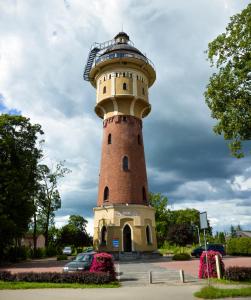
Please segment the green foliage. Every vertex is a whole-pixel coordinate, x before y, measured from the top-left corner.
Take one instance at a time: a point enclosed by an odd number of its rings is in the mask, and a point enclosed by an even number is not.
[[[216,234],[213,241],[211,242],[215,243],[224,244],[226,243],[225,234],[224,232],[216,232]]]
[[[34,282],[8,282],[0,281],[0,290],[6,290],[27,289],[36,289],[63,288],[74,289],[95,288],[115,288],[120,287],[120,286],[119,282],[114,282],[103,284],[90,284],[70,283],[54,283]]]
[[[32,125],[29,119],[21,116],[13,116],[5,114],[0,115],[0,261],[8,247],[12,245],[14,240],[17,242],[23,235],[27,231],[29,222],[34,210],[33,197],[37,190],[37,164],[42,155],[42,151],[39,149],[37,144],[39,136],[43,134],[40,125],[36,124]]]
[[[172,258],[172,260],[179,261],[186,261],[191,259],[191,256],[187,253],[178,253],[180,254],[175,254]]]
[[[231,141],[229,145],[232,153],[235,157],[240,158],[244,156],[242,149],[242,142],[251,139],[251,112],[250,108],[251,90],[251,4],[247,4],[249,5],[240,13],[233,16],[226,29],[226,32],[221,34],[209,44],[207,54],[212,66],[216,66],[218,73],[214,73],[211,77],[205,93],[205,99],[211,111],[212,117],[219,121],[214,128],[215,133],[224,135],[224,138]]]
[[[61,228],[60,233],[59,243],[64,246],[65,245],[73,245],[76,247],[91,246],[92,242],[91,238],[86,231],[86,226],[88,222],[88,221],[81,216],[79,215],[71,215],[68,224],[67,224]]]
[[[183,223],[185,224],[175,224],[170,227],[168,231],[168,240],[172,243],[178,245],[182,247],[186,246],[187,244],[191,244],[193,240],[193,232],[191,227],[189,224]]]
[[[167,208],[168,201],[167,197],[159,193],[150,193],[149,198],[150,204],[155,208],[156,212],[155,216],[156,222],[156,231],[157,235],[158,247],[163,247],[164,242],[168,240],[172,241],[172,243],[177,243],[168,236],[169,229],[175,225],[182,225],[188,228],[190,228],[189,232],[193,233],[189,235],[190,240],[187,240],[188,244],[198,243],[198,237],[197,226],[198,228],[200,223],[199,220],[199,212],[195,209],[174,210],[172,211]],[[211,235],[212,229],[209,225],[207,232]]]
[[[159,250],[160,253],[164,255],[169,255],[182,253],[186,253],[190,255],[192,250],[198,245],[194,245],[183,247],[182,248],[179,246],[172,244],[167,241],[165,241],[161,248]]]
[[[251,238],[244,237],[241,237],[237,238],[230,238],[227,242],[226,248],[227,254],[232,255],[242,255],[251,256]]]
[[[49,243],[49,226],[53,224],[54,219],[55,215],[55,211],[61,207],[61,200],[59,192],[57,188],[58,180],[63,177],[71,171],[64,167],[64,161],[56,164],[55,168],[52,167],[51,169],[46,165],[39,165],[39,171],[40,181],[38,201],[37,205],[39,213],[41,218],[42,226],[44,230],[45,242],[45,246],[48,247]]]
[[[61,254],[57,256],[57,260],[59,261],[64,260],[68,260],[68,256],[65,254]]]
[[[212,287],[214,286],[210,286],[208,287],[204,287],[199,291],[194,293],[194,296],[199,298],[208,299],[212,299],[225,298],[230,297],[228,298],[239,297],[246,297],[251,296],[251,287],[241,288],[227,288],[227,289]]]

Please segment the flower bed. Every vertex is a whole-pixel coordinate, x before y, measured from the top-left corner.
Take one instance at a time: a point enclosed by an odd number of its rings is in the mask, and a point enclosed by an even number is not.
[[[208,272],[210,278],[217,278],[216,262],[215,257],[217,255],[219,255],[220,259],[220,263],[221,273],[224,274],[224,271],[225,269],[221,254],[219,252],[215,251],[207,251],[208,261],[208,269],[207,271],[206,255],[206,251],[203,251],[200,258],[199,274],[199,278],[201,279],[204,278],[208,278]]]

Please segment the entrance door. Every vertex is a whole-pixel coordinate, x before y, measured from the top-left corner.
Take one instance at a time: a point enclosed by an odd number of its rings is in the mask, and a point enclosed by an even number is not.
[[[132,250],[132,244],[131,233],[131,229],[129,225],[126,225],[123,230],[123,246],[124,252],[131,252]]]

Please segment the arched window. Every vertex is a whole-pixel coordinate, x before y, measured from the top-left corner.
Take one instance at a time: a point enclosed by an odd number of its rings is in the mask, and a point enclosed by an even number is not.
[[[111,79],[111,74],[109,74],[109,79]]]
[[[137,81],[139,78],[137,74],[137,76]]]
[[[132,78],[132,73],[130,73],[130,78]]]
[[[146,230],[146,240],[148,245],[152,244],[151,233],[151,231],[149,225],[147,225]]]
[[[104,77],[103,80],[106,81],[106,77]]]
[[[124,72],[123,75],[124,78],[126,76]]]
[[[109,188],[106,186],[104,190],[104,198],[103,196],[104,201],[108,201],[109,199]]]
[[[141,135],[139,133],[138,138],[138,144],[141,145],[142,143],[141,139]]]
[[[123,116],[122,120],[123,118],[123,122],[127,122],[127,117],[125,116]]]
[[[129,169],[129,165],[128,158],[129,157],[125,156],[123,158],[123,169],[124,171],[128,171]]]
[[[115,76],[118,77],[118,73],[116,73]]]
[[[101,245],[106,245],[107,241],[107,231],[106,226],[103,226],[101,230]]]
[[[103,89],[103,94],[107,93],[106,92],[106,86],[104,86]]]
[[[143,87],[142,90],[142,94],[145,95],[145,91]]]
[[[142,198],[144,203],[147,203],[147,200],[145,187],[143,187],[142,190]]]
[[[110,133],[108,136],[108,144],[111,144],[112,142],[112,137]]]
[[[125,83],[123,83],[123,90],[127,90],[127,84]]]

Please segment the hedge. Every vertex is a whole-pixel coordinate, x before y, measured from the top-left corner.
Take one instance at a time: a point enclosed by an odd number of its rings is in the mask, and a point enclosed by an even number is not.
[[[24,282],[35,282],[58,283],[70,283],[93,284],[103,284],[108,283],[114,281],[114,276],[108,273],[101,272],[97,273],[91,272],[82,272],[66,273],[48,272],[40,273],[32,272],[12,273],[8,271],[0,271],[0,280],[4,281],[15,282],[21,281]]]
[[[181,253],[179,254],[175,254],[172,258],[172,260],[179,261],[186,261],[191,259],[191,256],[187,253]]]
[[[224,278],[228,280],[239,281],[250,281],[251,279],[251,267],[240,267],[234,266],[226,269]]]
[[[227,242],[226,248],[227,252],[227,254],[234,255],[238,255],[251,256],[251,238],[241,237],[237,238],[230,238]]]

